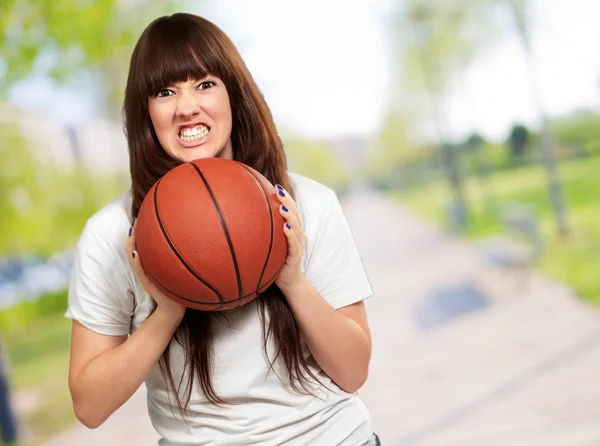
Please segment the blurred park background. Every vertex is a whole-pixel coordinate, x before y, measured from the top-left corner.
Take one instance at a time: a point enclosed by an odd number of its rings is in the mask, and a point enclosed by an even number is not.
[[[343,198],[366,188],[419,220],[476,248],[484,261],[520,273],[531,270],[571,290],[575,298],[595,308],[600,302],[600,89],[600,3],[591,0],[377,0],[278,2],[270,0],[176,0],[161,2],[146,0],[102,0],[76,1],[0,0],[0,340],[23,445],[40,445],[74,423],[66,381],[70,324],[63,316],[73,249],[87,217],[129,187],[127,150],[120,115],[130,53],[140,33],[154,17],[182,10],[199,14],[215,22],[234,40],[270,105],[286,148],[290,169],[332,186]],[[457,310],[466,312],[479,301],[466,296]],[[401,285],[402,271],[394,275]],[[420,319],[426,327],[432,319]]]

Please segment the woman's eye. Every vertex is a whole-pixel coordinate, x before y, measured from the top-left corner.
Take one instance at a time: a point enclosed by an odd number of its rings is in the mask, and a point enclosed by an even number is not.
[[[214,86],[215,84],[215,82],[211,81],[204,81],[198,85],[198,89],[206,89]]]
[[[157,97],[166,97],[171,95],[174,93],[170,90],[166,89],[160,89],[156,94]]]

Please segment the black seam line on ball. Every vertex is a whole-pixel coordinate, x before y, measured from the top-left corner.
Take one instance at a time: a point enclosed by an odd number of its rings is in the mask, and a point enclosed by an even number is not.
[[[238,288],[238,298],[241,304],[243,298],[242,293],[242,286],[240,273],[235,252],[232,241],[219,205],[210,186],[207,181],[203,174],[199,168],[195,163],[190,163],[194,168],[203,181],[212,200],[218,215],[228,243],[235,270]]]
[[[222,308],[225,304],[240,300],[236,298],[229,300],[224,300],[218,303],[214,302],[214,303],[199,302],[176,293],[165,286],[153,276],[149,273],[145,273],[153,280],[170,293],[185,301],[192,303],[196,305],[213,306],[217,306],[216,310]],[[254,291],[242,297],[243,300],[255,294],[255,291]],[[266,284],[263,288],[267,288]]]
[[[157,198],[159,186],[162,179],[157,182],[154,194],[154,206],[158,223],[162,233],[165,239],[173,252],[177,257],[183,265],[193,276],[216,294],[222,306],[223,302],[224,304],[224,299],[217,289],[211,285],[194,271],[183,258],[180,254],[175,247],[167,234],[161,219],[158,207],[158,200]],[[179,296],[183,299],[183,297]]]
[[[251,175],[254,180],[258,183],[265,199],[268,212],[270,219],[270,239],[269,247],[266,259],[261,272],[256,288],[258,294],[263,276],[271,256],[273,243],[274,229],[273,214],[272,216],[271,208],[268,196],[265,190],[263,183],[254,174],[247,166],[242,163],[236,161],[241,167]]]

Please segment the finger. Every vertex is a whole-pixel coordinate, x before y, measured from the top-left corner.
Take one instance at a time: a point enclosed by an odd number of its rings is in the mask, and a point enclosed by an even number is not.
[[[137,219],[133,218],[131,227],[130,227],[125,249],[127,253],[129,262],[132,268],[136,274],[145,291],[153,297],[155,294],[155,285],[151,282],[144,269],[141,259],[137,250],[136,251],[135,234],[135,230]]]
[[[128,254],[129,261],[134,270],[142,282],[146,279],[146,275],[141,264],[141,260],[139,254],[136,250],[135,232],[136,220],[135,217],[132,221],[132,225],[129,230],[128,238],[126,244],[126,250]]]
[[[288,210],[286,206],[282,204],[280,207],[280,213],[291,227],[297,238],[300,247],[303,247],[304,241],[304,234],[300,223],[297,216],[292,212]]]
[[[293,210],[289,208],[286,204],[281,204],[279,208],[280,212],[280,213],[283,217],[292,227],[296,228],[300,226],[300,222],[297,214],[293,212]]]
[[[125,246],[125,250],[129,257],[131,257],[131,253],[135,248],[135,223],[136,219],[134,218],[132,221],[132,225],[130,226],[129,231],[128,237],[126,240]]]
[[[301,228],[303,229],[303,224],[297,204],[291,196],[281,185],[277,184],[277,195],[281,203],[285,205],[289,211],[295,215],[298,222]]]
[[[288,257],[294,259],[298,256],[300,249],[298,240],[294,230],[288,223],[284,223],[284,233],[287,239],[288,243]]]
[[[139,253],[134,249],[129,257],[131,266],[132,266],[142,285],[145,290],[152,295],[151,291],[152,283],[146,274],[142,264],[142,260]]]
[[[130,262],[138,276],[142,279],[145,277],[145,273],[141,265],[141,260],[138,252],[134,250],[132,250],[130,258]]]

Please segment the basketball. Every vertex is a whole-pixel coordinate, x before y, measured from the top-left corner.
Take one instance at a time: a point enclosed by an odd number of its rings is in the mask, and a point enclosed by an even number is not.
[[[136,223],[136,248],[147,276],[165,295],[190,308],[208,311],[220,311],[243,305],[253,300],[273,283],[283,266],[287,255],[287,242],[283,229],[285,221],[279,212],[280,203],[276,189],[263,175],[248,166],[233,160],[210,158],[179,165],[168,172],[152,186],[141,205]]]

